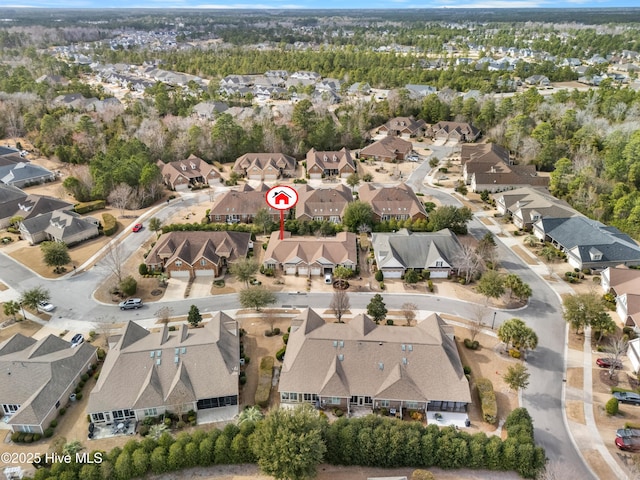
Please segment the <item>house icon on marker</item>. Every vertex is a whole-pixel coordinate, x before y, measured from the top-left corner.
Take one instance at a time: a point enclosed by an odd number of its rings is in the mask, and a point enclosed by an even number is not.
[[[275,204],[278,205],[282,204],[286,206],[290,203],[291,197],[289,194],[283,191],[276,191],[272,194],[275,200]]]

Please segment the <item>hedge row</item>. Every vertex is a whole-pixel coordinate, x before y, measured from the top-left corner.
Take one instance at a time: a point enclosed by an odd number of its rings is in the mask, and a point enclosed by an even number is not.
[[[381,468],[396,468],[403,467],[422,468],[437,467],[447,469],[460,468],[502,470],[513,470],[525,478],[535,478],[545,465],[545,450],[534,445],[533,424],[527,410],[520,408],[513,411],[506,420],[505,427],[508,437],[503,441],[497,436],[488,437],[484,432],[472,434],[449,427],[440,430],[435,424],[424,427],[421,423],[409,422],[373,415],[355,419],[341,418],[327,426],[324,441],[327,448],[324,461],[334,465],[354,465]],[[218,464],[255,463],[257,459],[253,447],[253,434],[257,424],[246,420],[241,425],[229,424],[222,430],[183,432],[174,438],[166,432],[157,440],[150,436],[141,441],[133,440],[102,454],[102,462],[91,463],[63,462],[37,470],[33,480],[56,478],[109,479],[127,480],[151,474],[159,475],[182,469]],[[95,459],[95,451],[89,454],[89,459]]]
[[[271,391],[274,362],[274,358],[270,356],[267,356],[262,358],[260,365],[259,372],[258,384],[255,396],[255,400],[256,404],[264,408],[268,406]]]
[[[103,222],[103,231],[104,235],[109,236],[113,235],[118,230],[118,224],[116,219],[113,215],[106,213],[102,214]]]
[[[332,465],[362,466],[380,468],[401,468],[405,467],[422,468],[438,467],[444,469],[467,469],[513,470],[525,478],[535,478],[544,466],[546,459],[544,450],[534,445],[532,420],[525,409],[515,409],[504,424],[509,437],[504,441],[495,436],[488,437],[482,432],[472,434],[450,427],[440,429],[435,423],[424,427],[419,423],[410,422],[379,416],[369,416],[350,419],[340,418],[329,426],[326,436],[327,453],[324,460]]]
[[[78,203],[74,205],[74,211],[79,214],[82,214],[97,210],[104,209],[106,205],[104,200],[94,200],[96,201],[84,202]]]
[[[489,379],[483,378],[479,378],[476,382],[476,386],[479,394],[484,421],[493,424],[497,421],[497,403],[495,394],[492,383]]]

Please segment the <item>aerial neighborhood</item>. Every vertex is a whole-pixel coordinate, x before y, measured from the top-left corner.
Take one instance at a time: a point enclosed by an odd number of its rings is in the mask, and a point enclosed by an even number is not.
[[[207,12],[43,10],[32,17],[17,9],[3,11],[0,38],[0,376],[0,435],[8,453],[0,462],[5,478],[140,478],[150,474],[217,476],[221,465],[238,464],[240,478],[375,478],[384,467],[392,479],[435,479],[442,470],[465,469],[488,479],[499,469],[522,478],[634,479],[640,445],[640,113],[639,10],[631,8],[628,19],[609,9],[562,10],[557,18],[542,10],[527,19],[514,9],[484,22],[462,9],[457,16],[445,10],[330,15],[284,10],[281,15],[225,10],[215,17]]]

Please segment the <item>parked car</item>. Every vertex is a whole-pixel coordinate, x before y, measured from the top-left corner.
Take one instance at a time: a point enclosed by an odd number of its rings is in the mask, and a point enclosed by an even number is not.
[[[120,303],[119,306],[121,310],[132,309],[137,309],[142,307],[143,303],[141,299],[139,298],[132,298],[127,300]]]
[[[640,437],[640,429],[625,428],[621,428],[616,431],[616,436],[619,437],[623,438]]]
[[[632,392],[614,392],[613,395],[620,403],[624,403],[636,405],[636,406],[640,405],[640,394]]]
[[[41,301],[43,302],[38,302],[38,310],[41,310],[46,312],[50,312],[54,310],[55,308],[56,307],[52,304],[46,301]]]
[[[624,437],[616,437],[615,442],[616,446],[621,450],[628,451],[640,451],[640,438],[634,437],[622,438]]]
[[[599,367],[604,368],[610,368],[614,362],[614,360],[609,358],[597,358],[596,363]],[[622,369],[623,367],[621,362],[619,361],[615,361],[615,369]]]
[[[71,347],[73,348],[78,346],[84,343],[84,339],[83,335],[78,333],[72,337],[71,343]]]
[[[139,232],[141,229],[142,231],[143,225],[140,223],[138,223],[134,225],[132,229],[133,232]]]

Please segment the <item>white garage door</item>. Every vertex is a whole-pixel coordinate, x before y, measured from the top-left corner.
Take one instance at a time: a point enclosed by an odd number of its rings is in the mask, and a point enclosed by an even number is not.
[[[179,184],[176,184],[175,186],[175,190],[178,191],[183,191],[188,190],[188,183],[183,183]]]
[[[215,274],[214,270],[212,269],[199,269],[195,270],[195,276],[197,277],[214,276]]]
[[[618,303],[616,307],[616,311],[618,315],[625,323],[626,326],[626,315],[624,307],[621,303]]]
[[[251,180],[262,180],[262,178],[261,174],[253,174],[255,175],[250,175],[247,177]]]
[[[285,269],[285,274],[295,274],[296,272],[296,267],[294,266],[287,266]]]
[[[431,271],[430,274],[430,278],[447,278],[448,276],[448,272],[446,271]]]
[[[322,174],[320,173],[313,173],[309,175],[310,179],[320,179],[322,178]]]
[[[188,277],[190,276],[189,271],[185,270],[181,270],[179,271],[171,271],[171,276],[174,277],[180,277],[180,278],[184,277]]]
[[[277,180],[277,174],[275,174],[269,175],[265,174],[264,179],[266,181],[273,181]]]
[[[311,275],[313,276],[317,276],[321,275],[321,268],[319,267],[312,267],[311,270]]]
[[[385,279],[388,278],[401,278],[402,274],[402,270],[383,270],[383,274]]]
[[[303,275],[304,276],[308,275],[309,271],[308,267],[299,267],[298,270],[299,275]]]

